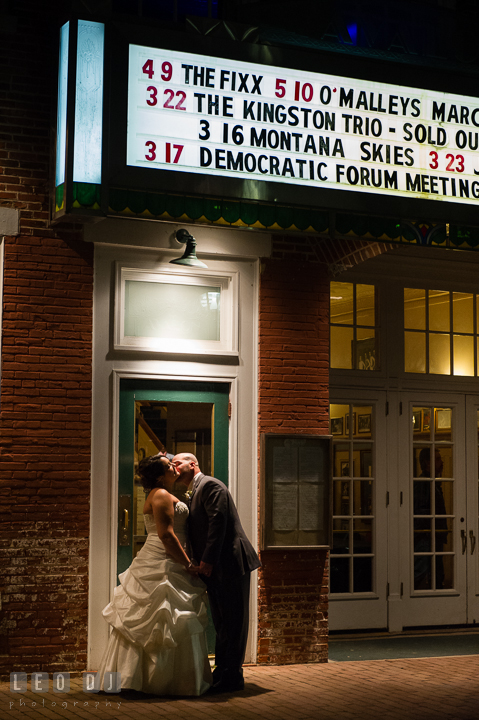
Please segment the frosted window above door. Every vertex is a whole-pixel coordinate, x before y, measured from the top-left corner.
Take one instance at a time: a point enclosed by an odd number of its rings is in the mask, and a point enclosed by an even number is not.
[[[146,282],[127,280],[125,284],[125,309],[124,332],[125,336],[139,337],[218,341],[220,340],[220,310],[221,288],[212,286],[192,286],[166,283]]]
[[[165,353],[216,354],[235,354],[237,350],[238,320],[237,283],[237,272],[217,272],[193,268],[171,269],[166,267],[156,270],[117,267],[115,322],[115,349],[134,349]]]

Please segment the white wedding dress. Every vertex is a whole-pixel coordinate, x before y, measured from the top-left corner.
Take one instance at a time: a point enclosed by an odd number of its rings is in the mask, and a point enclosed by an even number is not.
[[[108,671],[121,672],[121,687],[158,695],[199,696],[210,687],[212,680],[208,658],[205,631],[207,623],[206,588],[202,581],[189,575],[182,565],[167,557],[163,543],[158,536],[153,515],[144,514],[145,524],[148,535],[144,545],[127,570],[119,575],[120,585],[115,588],[113,601],[103,610],[103,615],[112,628],[108,646],[102,660],[99,672],[102,690],[104,673]],[[175,505],[174,532],[185,547],[188,507],[179,500]]]

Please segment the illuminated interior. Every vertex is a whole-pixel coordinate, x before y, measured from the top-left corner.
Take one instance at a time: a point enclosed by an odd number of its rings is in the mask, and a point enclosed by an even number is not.
[[[172,455],[182,452],[190,452],[197,457],[202,471],[207,475],[213,474],[213,403],[156,402],[152,401],[136,401],[135,406],[135,469],[143,458],[165,451]],[[133,513],[134,541],[134,557],[142,546],[146,537],[143,516],[143,507],[145,500],[145,494],[137,476],[135,476]]]
[[[477,376],[477,345],[478,341],[477,322],[477,310],[478,296],[472,293],[453,292],[441,290],[431,290],[404,288],[404,371],[411,373],[463,376]]]
[[[331,282],[330,287],[330,368],[365,370],[379,370],[379,358],[378,347],[379,333],[377,327],[377,312],[376,307],[377,301],[375,285],[339,282]]]

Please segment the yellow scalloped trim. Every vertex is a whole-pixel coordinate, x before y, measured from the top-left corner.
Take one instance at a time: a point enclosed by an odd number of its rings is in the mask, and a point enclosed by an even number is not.
[[[231,224],[234,226],[239,227],[250,227],[250,225],[241,220],[241,217],[239,220]]]

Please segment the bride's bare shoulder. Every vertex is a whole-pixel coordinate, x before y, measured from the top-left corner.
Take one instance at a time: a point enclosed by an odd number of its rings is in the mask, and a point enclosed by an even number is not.
[[[150,492],[146,499],[143,511],[146,515],[147,514],[152,512],[153,507],[169,507],[177,502],[177,498],[176,498],[164,488],[153,488]]]

